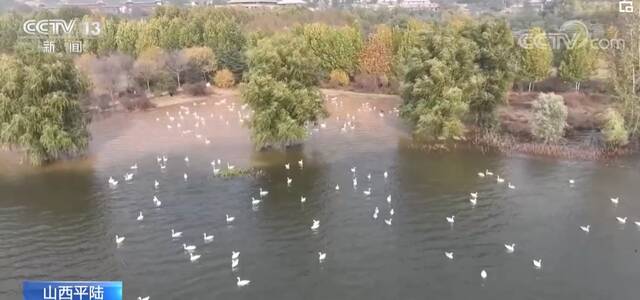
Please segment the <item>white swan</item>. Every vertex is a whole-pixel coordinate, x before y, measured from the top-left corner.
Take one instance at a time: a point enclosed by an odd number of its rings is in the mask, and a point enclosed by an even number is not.
[[[158,189],[159,185],[159,182],[156,180],[154,180],[154,188],[157,189]]]
[[[477,192],[473,193],[474,192],[470,193],[470,196],[475,199],[478,198],[478,193]]]
[[[182,232],[175,232],[174,229],[171,229],[171,237],[174,238],[178,238],[182,236]]]
[[[213,241],[214,237],[214,235],[208,235],[205,233],[207,232],[203,233],[203,238],[205,242],[208,242]]]
[[[150,298],[150,296],[145,296],[147,297],[138,297],[137,300],[149,300]]]
[[[252,197],[252,205],[257,205],[263,200],[256,199]]]
[[[393,225],[392,224],[392,218],[388,219],[385,219],[384,222],[389,226]]]
[[[392,208],[389,212],[389,213],[392,217],[394,214],[394,209]]]
[[[473,207],[474,206],[477,204],[477,198],[470,198],[469,200]]]
[[[486,279],[487,278],[487,274],[486,270],[483,269],[480,274],[480,275],[482,279]]]
[[[260,188],[259,193],[260,196],[263,197],[261,196],[266,196],[269,192]]]
[[[183,249],[190,252],[196,250],[196,246],[194,245],[187,245],[183,243]]]
[[[127,173],[123,176],[125,181],[131,181],[133,178],[134,174],[132,173]]]
[[[184,173],[183,177],[185,182],[186,181],[188,180],[188,174],[186,173]]]
[[[454,259],[454,255],[453,252],[445,252],[445,256],[449,259],[452,260]]]
[[[485,177],[485,174],[483,172],[479,172],[478,175],[480,177]]]
[[[241,278],[239,277],[237,277],[237,286],[239,287],[243,287],[250,284],[251,281],[249,280],[241,280]]]
[[[232,269],[236,269],[239,263],[239,260],[237,259],[232,259]]]
[[[485,174],[488,176],[492,176],[495,174],[491,172],[487,169],[485,169]]]
[[[350,170],[352,173],[356,173],[356,167],[355,166],[350,169]]]
[[[117,186],[118,182],[117,180],[113,179],[113,177],[110,177],[108,181],[110,185],[115,186]]]
[[[193,262],[198,260],[201,256],[202,255],[195,255],[191,252],[189,252],[190,257],[190,261]]]
[[[121,237],[117,235],[115,235],[115,241],[117,245],[122,244],[122,243],[125,239],[125,237],[123,236]]]
[[[508,182],[508,188],[511,189],[515,189],[516,187],[515,186],[510,183],[512,182]]]
[[[588,233],[590,232],[590,225],[585,225],[587,226],[580,226],[580,229],[585,232]]]
[[[569,179],[568,181],[570,185],[573,185],[575,182],[575,180],[573,179]]]
[[[288,163],[284,165],[286,170],[290,170],[290,164]]]
[[[627,217],[621,218],[623,217],[616,217],[617,221],[621,224],[625,224],[627,220]]]
[[[506,244],[504,245],[508,253],[512,253],[516,250],[515,249],[516,244],[514,243],[510,244]]]
[[[363,194],[368,196],[371,195],[371,188],[367,188],[369,189],[363,191]]]
[[[353,178],[353,183],[354,189],[356,187],[358,183],[357,178]]]
[[[239,258],[240,252],[232,251],[232,260],[237,260]]]
[[[144,217],[142,213],[142,211],[140,211],[138,216],[137,219],[136,217],[137,221],[141,221],[145,218]]]
[[[390,203],[391,203],[391,195],[388,195],[386,199],[387,202]]]
[[[497,183],[502,183],[504,182],[504,178],[502,178],[498,175],[496,178]]]
[[[635,221],[634,223],[638,226],[640,227],[640,221]]]
[[[371,178],[371,174],[370,172],[367,176],[367,178],[370,182]]]
[[[322,263],[326,258],[326,253],[318,252],[318,258],[320,263]]]
[[[335,190],[337,191],[341,190],[340,189],[339,185],[337,184],[336,183]]]
[[[187,163],[189,163],[189,157],[187,156],[185,156],[184,161]]]
[[[312,226],[310,227],[312,230],[316,230],[318,229],[320,225],[320,221],[319,220],[315,220],[314,218]]]
[[[452,215],[451,217],[446,217],[447,222],[451,224],[453,224],[455,221],[455,216]]]
[[[292,182],[292,178],[287,177],[287,186],[290,186]]]
[[[306,201],[306,197],[302,196],[301,195],[300,201],[301,203],[305,203]]]
[[[153,201],[156,206],[156,207],[160,207],[162,204],[162,202],[156,197],[158,196],[154,196]]]
[[[541,269],[542,267],[542,259],[537,259],[539,260],[533,259],[532,261],[535,268],[537,269]]]
[[[304,164],[303,160],[299,160],[298,163],[298,164],[301,170],[303,168]]]
[[[227,213],[226,215],[226,222],[228,223],[232,223],[235,219],[235,217],[230,217]]]
[[[617,205],[619,202],[619,197],[614,197],[616,198],[610,198],[610,200],[612,203]]]

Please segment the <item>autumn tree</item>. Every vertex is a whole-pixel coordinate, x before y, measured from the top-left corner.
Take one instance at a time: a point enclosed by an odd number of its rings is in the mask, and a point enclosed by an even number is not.
[[[183,51],[174,50],[176,51],[169,52],[168,55],[165,66],[168,71],[175,77],[178,87],[178,89],[181,89],[181,81],[182,75],[188,68],[189,62]]]
[[[147,88],[147,92],[151,92],[151,82],[159,78],[164,71],[166,65],[167,55],[162,49],[156,47],[145,50],[141,53],[134,64],[133,73],[134,71],[134,77],[144,82]]]
[[[371,35],[361,52],[359,58],[360,71],[364,73],[376,75],[386,75],[391,72],[393,56],[393,44],[391,30],[388,26],[380,25],[377,28],[375,33]]]
[[[207,82],[213,71],[215,71],[217,64],[216,57],[212,49],[207,47],[195,47],[183,49],[184,55],[191,66],[196,70],[202,74],[202,79]]]

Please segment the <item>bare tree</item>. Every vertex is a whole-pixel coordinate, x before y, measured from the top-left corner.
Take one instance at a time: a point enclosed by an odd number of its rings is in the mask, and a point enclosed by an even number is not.
[[[181,89],[181,74],[188,69],[189,65],[189,61],[187,57],[183,51],[174,51],[169,53],[166,65],[167,70],[171,72],[176,78],[178,86],[178,89]]]

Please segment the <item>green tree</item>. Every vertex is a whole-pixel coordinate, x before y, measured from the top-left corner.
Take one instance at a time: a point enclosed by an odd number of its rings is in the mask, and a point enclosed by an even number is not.
[[[278,35],[258,41],[256,46],[250,49],[248,53],[249,72],[246,84],[242,85],[242,95],[244,100],[254,111],[249,125],[252,132],[252,138],[257,148],[262,148],[272,146],[285,146],[302,141],[307,135],[306,125],[310,122],[314,122],[327,115],[320,92],[315,86],[318,82],[317,73],[319,62],[303,42],[301,38],[289,35]]]
[[[562,79],[566,81],[570,81],[575,83],[575,90],[579,92],[581,81],[582,81],[595,71],[597,58],[597,51],[593,46],[588,36],[588,33],[583,30],[578,30],[573,36],[573,38],[566,49],[564,51],[559,69],[559,74]]]
[[[404,79],[405,87],[402,95],[403,101],[401,108],[401,115],[415,126],[414,133],[417,138],[428,140],[452,138],[463,135],[464,131],[463,117],[468,110],[468,98],[482,85],[482,79],[474,62],[478,51],[475,45],[471,40],[452,33],[450,29],[445,28],[433,31],[423,32],[420,37],[419,47],[412,51],[407,60]]]
[[[523,77],[529,81],[529,92],[533,89],[534,82],[545,79],[549,74],[551,70],[553,55],[552,50],[548,42],[545,32],[540,27],[534,27],[528,31],[528,43],[526,48],[522,51],[521,62],[521,69]]]
[[[238,22],[232,18],[222,18],[220,19],[210,19],[205,23],[203,31],[203,41],[204,45],[212,49],[216,55],[217,59],[217,63],[220,68],[226,68],[233,72],[239,78],[246,68],[245,56],[244,54],[247,42]]]
[[[87,130],[88,118],[84,111],[81,99],[86,94],[87,84],[74,65],[70,58],[59,55],[48,55],[40,53],[36,50],[22,50],[14,57],[0,56],[0,92],[0,142],[5,146],[23,151],[28,159],[34,164],[40,164],[82,153],[87,147],[90,135]]]
[[[97,41],[97,54],[102,55],[106,55],[118,49],[117,35],[118,31],[118,23],[110,18],[102,18],[102,29],[100,37]]]
[[[470,98],[469,107],[476,123],[482,128],[491,128],[496,124],[497,120],[495,112],[498,105],[505,102],[507,93],[513,82],[514,76],[514,59],[515,45],[512,33],[505,21],[492,19],[485,20],[477,24],[471,24],[462,31],[462,35],[474,41],[477,46],[478,52],[474,62],[479,66],[484,81],[481,89]]]
[[[349,73],[353,73],[357,70],[359,63],[359,55],[363,45],[362,38],[360,32],[357,28],[347,26],[336,28],[325,24],[317,23],[306,25],[300,30],[306,44],[311,49],[312,53],[320,59],[321,70],[327,74],[336,69],[343,70]]]
[[[608,145],[616,147],[617,146],[623,146],[628,144],[628,133],[625,127],[624,117],[615,109],[609,108],[606,113],[605,118],[605,123],[602,131],[605,139]]]
[[[18,39],[18,29],[22,27],[23,18],[17,14],[11,13],[0,16],[0,53],[9,53],[13,51]]]
[[[132,21],[123,21],[118,24],[116,39],[117,47],[118,51],[128,54],[133,56],[137,54],[136,44],[139,37],[139,33],[140,27],[138,22]]]

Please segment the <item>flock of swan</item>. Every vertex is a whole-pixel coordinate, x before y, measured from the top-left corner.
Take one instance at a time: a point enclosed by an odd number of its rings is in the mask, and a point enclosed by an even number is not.
[[[196,121],[192,127],[198,128],[206,125],[205,118],[186,106],[181,106],[177,116],[165,113],[170,122],[166,129],[182,128],[182,135],[193,134],[198,139],[209,145],[211,141],[195,130],[183,129],[188,117],[192,117]],[[250,113],[245,105],[238,108],[235,103],[226,104],[226,98],[215,103],[215,105],[227,105],[227,110],[237,113],[239,123],[245,122]],[[479,178],[484,179],[495,178],[496,184],[506,184],[506,189],[515,190],[516,186],[505,178],[488,170],[476,173]],[[198,246],[182,242],[182,248],[188,256],[189,262],[195,262],[201,259],[202,255],[197,253]],[[388,206],[386,217],[381,218],[387,226],[392,226],[395,212],[392,206],[393,201],[392,194],[387,194],[386,199]],[[213,176],[219,175],[222,169],[233,170],[234,166],[227,162],[223,164],[220,158],[211,162]],[[257,192],[257,197],[251,197],[250,204],[255,207],[268,200],[269,191],[261,188]],[[355,129],[356,123],[355,115],[348,114],[346,120],[342,119],[343,123],[340,132],[344,132]],[[135,162],[122,177],[125,182],[133,181],[139,165]],[[347,172],[351,173],[351,183],[355,191],[359,184],[357,166],[352,166]],[[231,254],[231,267],[233,271],[237,270],[241,252],[233,250]],[[156,156],[156,162],[161,171],[166,170],[168,158],[166,155]],[[381,118],[385,116],[385,113],[366,103],[357,111],[377,112]],[[304,169],[304,161],[300,160],[294,163],[286,162],[283,167],[287,172],[297,165],[300,170]],[[476,206],[481,196],[476,192],[470,192],[469,197],[470,206]],[[321,224],[320,219],[312,219],[309,229],[313,232],[319,231]],[[326,251],[319,249],[316,254],[320,265],[328,259]],[[516,243],[507,242],[503,245],[507,253],[511,254],[516,251]],[[544,266],[541,258],[533,257],[531,261],[534,268],[540,270]],[[244,287],[250,285],[251,281],[237,276],[236,283],[238,287]],[[171,229],[170,238],[175,241],[182,239],[182,232]],[[203,232],[202,237],[205,245],[214,241],[214,235]],[[447,260],[454,260],[455,254],[453,250],[449,249],[443,253]],[[115,242],[118,247],[125,243],[125,236],[115,235]],[[290,188],[295,182],[288,172],[284,184]],[[373,211],[372,216],[373,220],[377,220],[382,211],[377,205]],[[108,183],[113,189],[118,186],[119,181],[109,176]],[[373,188],[369,187],[362,189],[362,194],[366,197],[371,197]],[[456,221],[455,215],[446,216],[446,222],[452,227]],[[335,97],[328,99],[336,107],[342,107],[342,102]],[[161,207],[162,203],[156,194],[152,199],[154,207]],[[227,224],[235,223],[235,217],[225,213],[225,220]],[[327,128],[327,123],[320,123],[311,130],[316,131]],[[586,233],[590,233],[591,225],[586,224],[578,227]],[[135,221],[143,222],[145,217],[142,211],[139,211]],[[483,280],[488,278],[488,270],[482,269],[479,274]],[[381,175],[386,183],[389,178],[389,171],[384,171]],[[621,224],[627,223],[627,217],[617,217],[617,221]],[[303,204],[308,200],[303,194],[298,201]],[[619,197],[609,199],[616,206],[619,202]],[[337,193],[341,190],[340,183],[336,183],[334,189]],[[159,180],[154,180],[154,189],[158,189],[160,185]],[[364,176],[370,183],[373,175],[369,173]],[[229,126],[229,121],[220,116],[219,119]],[[189,164],[190,158],[185,155],[184,160],[185,164]],[[185,182],[189,180],[188,174],[184,173],[183,178]],[[569,179],[569,185],[573,187],[576,181]],[[148,300],[148,297],[138,297],[139,300]],[[635,221],[636,225],[640,227],[640,221]],[[395,108],[392,113],[398,113]],[[209,118],[215,118],[212,113]],[[205,105],[204,101],[199,105]],[[156,121],[160,121],[159,117]]]

